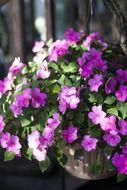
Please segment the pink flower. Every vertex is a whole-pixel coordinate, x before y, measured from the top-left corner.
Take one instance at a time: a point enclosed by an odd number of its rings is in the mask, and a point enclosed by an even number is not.
[[[36,160],[38,160],[40,162],[45,160],[47,151],[45,150],[43,146],[39,146],[37,149],[33,149],[33,154]]]
[[[46,152],[48,152],[44,149],[46,148],[41,144],[41,135],[38,131],[34,131],[29,135],[28,136],[28,145],[30,149],[31,147],[33,155],[34,156],[36,160],[41,161],[45,160],[46,156]]]
[[[98,92],[98,88],[103,84],[102,80],[103,82],[103,78],[102,74],[98,74],[94,75],[93,79],[89,79],[88,82],[88,83],[90,87],[90,91],[93,91]]]
[[[119,134],[126,135],[127,135],[127,121],[122,119],[122,120],[119,121],[118,124],[120,128],[119,132],[121,133]]]
[[[48,65],[46,60],[44,61],[43,62],[40,67],[39,70],[38,69],[35,77],[35,79],[39,79],[40,78],[45,79],[49,77],[51,72],[48,70]]]
[[[98,106],[93,106],[92,108],[92,112],[89,112],[88,116],[92,121],[95,125],[96,125],[100,124],[102,120],[103,120],[106,115],[106,113],[102,111],[102,106],[100,105]]]
[[[22,107],[19,106],[17,102],[14,102],[9,106],[15,117],[16,117],[22,114]]]
[[[42,41],[36,41],[34,46],[32,50],[35,54],[36,53],[42,51],[44,49],[42,49],[44,45],[44,42]]]
[[[2,132],[4,128],[5,124],[3,118],[4,117],[0,115],[0,132]]]
[[[107,117],[106,117],[103,119],[102,120],[100,124],[101,128],[105,131],[109,131],[116,130],[116,117],[112,115],[111,115]]]
[[[63,86],[60,93],[59,94],[59,107],[60,113],[61,111],[63,115],[69,107],[70,110],[71,109],[76,109],[80,101],[79,94],[76,89],[75,87],[65,86]]]
[[[59,113],[55,112],[52,117],[53,118],[49,118],[48,121],[48,127],[52,129],[56,129],[59,125],[61,122],[60,121],[60,117]]]
[[[54,129],[50,128],[51,127],[46,126],[44,130],[40,139],[40,143],[44,148],[48,148],[48,147],[52,146],[52,145],[54,141]]]
[[[115,147],[120,143],[121,139],[119,135],[118,136],[117,131],[112,131],[108,134],[105,134],[103,137],[103,138],[107,143],[108,144],[113,147]]]
[[[77,138],[77,128],[72,125],[71,124],[68,128],[63,130],[62,133],[62,137],[67,143],[71,143],[75,141]]]
[[[68,53],[69,46],[67,41],[65,40],[60,41],[62,40],[60,40],[58,40],[52,44],[49,49],[49,58],[48,56],[50,62],[51,61],[57,61],[58,58],[62,56],[63,56]]]
[[[97,138],[93,138],[88,135],[85,135],[83,138],[83,139],[81,143],[81,144],[85,151],[89,151],[88,152],[92,150],[96,149],[96,147],[98,140]]]
[[[20,154],[20,150],[22,146],[21,145],[19,141],[19,140],[18,136],[12,135],[11,137],[11,134],[7,132],[6,133],[2,133],[0,139],[0,141],[2,148],[6,148],[7,151],[14,153],[14,154],[19,156]]]
[[[32,133],[28,135],[28,144],[29,148],[34,149],[36,149],[38,147],[39,143],[40,133],[37,131],[33,131]]]
[[[8,77],[10,80],[15,77],[15,75],[19,74],[21,71],[25,66],[26,65],[21,62],[19,56],[17,59],[16,57],[12,65],[9,69]]]

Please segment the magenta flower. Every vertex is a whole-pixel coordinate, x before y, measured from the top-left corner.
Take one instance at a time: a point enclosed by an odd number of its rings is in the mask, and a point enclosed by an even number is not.
[[[97,138],[93,138],[88,135],[85,135],[83,138],[82,142],[81,143],[81,144],[85,151],[89,151],[88,152],[92,150],[95,150],[97,145],[98,139]]]
[[[118,69],[116,72],[116,79],[120,84],[124,84],[122,83],[127,82],[127,71],[126,70]]]
[[[5,125],[3,118],[4,117],[0,115],[0,134],[3,130]]]
[[[44,45],[44,42],[42,41],[36,41],[34,46],[32,50],[35,54],[36,53],[42,51],[44,49],[42,49]]]
[[[122,148],[122,152],[126,155],[127,155],[127,144],[126,142]]]
[[[57,112],[53,114],[52,118],[49,118],[48,121],[48,127],[52,129],[56,129],[60,124],[61,123],[60,118],[59,112],[58,114]]]
[[[22,146],[21,145],[19,141],[19,140],[18,136],[12,135],[11,137],[11,134],[7,132],[6,133],[2,133],[0,139],[0,141],[2,148],[6,148],[6,150],[13,153],[18,156],[20,156],[20,150]]]
[[[125,135],[127,135],[127,121],[122,119],[123,120],[119,120],[118,124],[120,128],[119,130],[120,134]]]
[[[59,109],[62,114],[64,114],[69,107],[69,109],[73,109],[77,108],[78,105],[80,101],[79,94],[76,90],[76,89],[75,87],[65,86],[63,88],[62,86],[61,92],[59,94]]]
[[[103,119],[102,120],[100,124],[101,128],[105,131],[111,132],[110,131],[116,130],[116,117],[112,115],[108,115],[110,116],[106,117]]]
[[[112,131],[108,134],[105,134],[103,137],[103,138],[107,143],[108,144],[113,147],[115,147],[120,143],[121,139],[119,135],[118,136],[117,131]]]
[[[103,78],[102,74],[96,74],[96,76],[95,74],[93,78],[88,80],[88,83],[90,87],[90,91],[93,91],[98,92],[98,88],[103,84]]]
[[[45,149],[43,146],[39,145],[37,149],[33,149],[33,156],[34,156],[36,160],[40,162],[45,160],[47,151]]]
[[[4,132],[6,133],[1,133],[0,138],[0,143],[2,147],[3,148],[7,148],[9,140],[11,136],[9,132]]]
[[[127,86],[121,85],[117,91],[116,90],[115,95],[118,101],[123,102],[127,100]]]
[[[106,83],[105,86],[105,90],[106,94],[109,94],[114,92],[116,84],[116,79],[114,77],[110,77]]]
[[[75,43],[79,42],[82,36],[82,34],[76,31],[72,28],[70,28],[66,31],[65,36],[66,40],[75,44]]]
[[[106,115],[106,113],[102,111],[102,106],[100,105],[98,106],[93,106],[92,108],[92,112],[89,112],[88,116],[92,121],[95,125],[96,125],[100,124],[105,117]]]
[[[40,139],[40,143],[44,148],[48,148],[48,147],[52,146],[52,145],[54,141],[54,129],[50,128],[51,127],[46,126],[44,130]]]
[[[102,46],[102,50],[103,50],[107,48],[107,43],[105,43],[102,37],[99,32],[94,32],[92,33],[88,36],[87,37],[85,41],[83,42],[83,46],[86,48],[90,48],[91,44],[94,42],[100,44]]]
[[[49,78],[51,72],[48,70],[48,64],[46,60],[44,61],[43,62],[40,67],[38,71],[37,69],[37,72],[35,78],[36,79],[42,78],[43,79]]]
[[[81,57],[78,58],[78,62],[80,66],[79,71],[82,77],[87,78],[91,76],[89,75],[92,75],[95,69],[98,69],[100,71],[105,71],[107,68],[106,61],[102,59],[102,52],[97,50],[93,48],[91,48],[88,52],[84,52]]]
[[[12,65],[9,69],[8,78],[11,80],[14,76],[15,78],[15,75],[19,74],[21,71],[25,66],[26,65],[21,62],[19,56],[17,59],[16,57]]]
[[[119,173],[122,174],[127,174],[127,156],[123,154],[120,155],[117,153],[116,152],[112,158],[112,162],[116,167],[117,168]]]
[[[60,41],[62,40],[60,40],[58,40],[52,44],[49,49],[49,58],[48,56],[50,62],[51,61],[57,61],[58,58],[62,56],[63,56],[68,53],[69,46],[67,41],[65,40]]]
[[[0,99],[5,92],[5,86],[3,81],[1,79],[0,82]]]
[[[77,128],[72,125],[68,126],[68,128],[63,130],[62,133],[62,137],[67,143],[71,143],[75,141],[77,138]]]
[[[35,88],[31,90],[33,91],[31,93],[32,99],[32,106],[36,108],[38,108],[40,106],[45,106],[46,102],[46,99],[47,97],[45,93],[41,92],[39,88]]]

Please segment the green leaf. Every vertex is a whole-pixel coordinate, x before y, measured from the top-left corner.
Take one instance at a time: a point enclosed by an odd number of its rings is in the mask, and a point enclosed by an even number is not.
[[[70,73],[68,72],[73,73],[75,73],[76,72],[78,68],[78,64],[76,62],[72,62],[67,65],[68,64],[61,64],[61,68],[62,68],[64,73]]]
[[[116,106],[118,111],[122,114],[122,118],[125,119],[127,116],[127,101],[126,103],[120,102],[119,103],[118,102]]]
[[[66,155],[65,154],[61,154],[59,158],[58,156],[58,161],[61,166],[64,167],[65,164],[67,163],[68,159]]]
[[[27,119],[22,117],[20,120],[22,127],[28,126],[31,122],[31,120]]]
[[[15,154],[11,152],[7,151],[5,151],[4,156],[4,161],[9,161],[14,159],[15,158]]]
[[[75,151],[74,158],[74,159],[81,160],[83,157],[84,159],[84,150],[82,149],[78,149]]]
[[[56,71],[60,71],[60,70],[59,66],[55,63],[53,62],[49,62],[49,66],[48,64],[49,68],[52,68]]]
[[[58,83],[62,85],[66,85],[71,86],[72,84],[70,80],[64,75],[63,75],[59,78]]]
[[[95,94],[89,94],[89,98],[88,99],[90,103],[96,103],[97,101],[95,96],[93,95]]]
[[[84,122],[84,118],[85,114],[80,112],[76,112],[75,119],[74,119],[76,123],[81,124]]]
[[[89,135],[93,137],[100,137],[102,133],[102,131],[100,127],[96,126],[93,127],[88,130]]]
[[[45,157],[47,158],[43,161],[39,162],[39,167],[42,173],[43,173],[47,170],[50,165],[50,161],[48,157]]]
[[[90,94],[89,93],[89,98],[88,99],[90,103],[96,103],[96,102],[100,104],[103,102],[103,98],[100,94],[94,93]]]
[[[52,90],[53,94],[58,94],[59,93],[61,88],[60,87],[58,84],[56,84],[54,85]]]
[[[32,160],[32,149],[30,148],[28,148],[26,152],[26,158],[30,160]]]
[[[114,103],[116,99],[114,96],[109,96],[105,99],[104,103],[110,105]]]
[[[114,107],[115,108],[111,108],[107,110],[107,114],[108,113],[112,115],[114,115],[118,117],[118,112],[116,108]]]
[[[127,177],[126,175],[123,175],[118,173],[117,176],[117,181],[118,183],[124,181]]]

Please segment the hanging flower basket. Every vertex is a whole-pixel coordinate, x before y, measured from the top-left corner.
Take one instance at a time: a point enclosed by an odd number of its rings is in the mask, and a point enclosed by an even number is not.
[[[107,158],[106,155],[103,154],[99,148],[96,148],[96,150],[92,150],[91,152],[84,151],[83,154],[78,156],[78,158],[75,157],[75,154],[77,150],[80,151],[81,149],[81,147],[77,144],[75,145],[71,146],[66,146],[65,151],[65,155],[66,155],[68,159],[66,165],[65,163],[65,168],[67,172],[76,177],[87,180],[98,180],[108,178],[114,175],[115,175],[116,172],[114,171],[110,171],[110,170],[109,166],[110,162]],[[91,166],[93,167],[90,167]]]
[[[25,65],[20,60],[20,58],[16,58],[10,67],[8,74],[3,81],[0,81],[0,144],[4,152],[4,160],[10,160],[16,157],[24,156],[30,160],[34,159],[38,160],[40,168],[43,172],[48,168],[50,161],[47,153],[50,148],[61,165],[65,167],[67,171],[78,177],[86,179],[99,179],[111,176],[116,170],[119,181],[125,177],[127,173],[127,82],[127,60],[124,53],[118,44],[114,45],[106,42],[104,40],[98,32],[93,33],[86,37],[84,34],[76,32],[71,27],[66,33],[64,40],[58,40],[54,42],[49,41],[45,44],[37,41],[33,50],[35,54],[32,61]],[[76,145],[79,144],[80,148],[78,150]]]

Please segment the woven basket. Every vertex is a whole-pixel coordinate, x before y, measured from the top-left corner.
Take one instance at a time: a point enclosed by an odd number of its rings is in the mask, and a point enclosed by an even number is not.
[[[85,152],[84,150],[84,158],[80,160],[78,160],[74,159],[74,156],[76,149],[81,148],[79,145],[75,145],[73,146],[67,146],[65,149],[65,154],[68,158],[68,161],[66,165],[65,166],[66,171],[67,171],[72,175],[76,177],[88,180],[103,179],[113,176],[115,173],[116,172],[109,171],[108,172],[107,167],[108,159],[103,155],[98,148],[96,150],[89,152]],[[99,163],[102,169],[99,175],[95,176],[92,174],[91,173],[90,166],[97,160],[99,153],[100,155]]]

